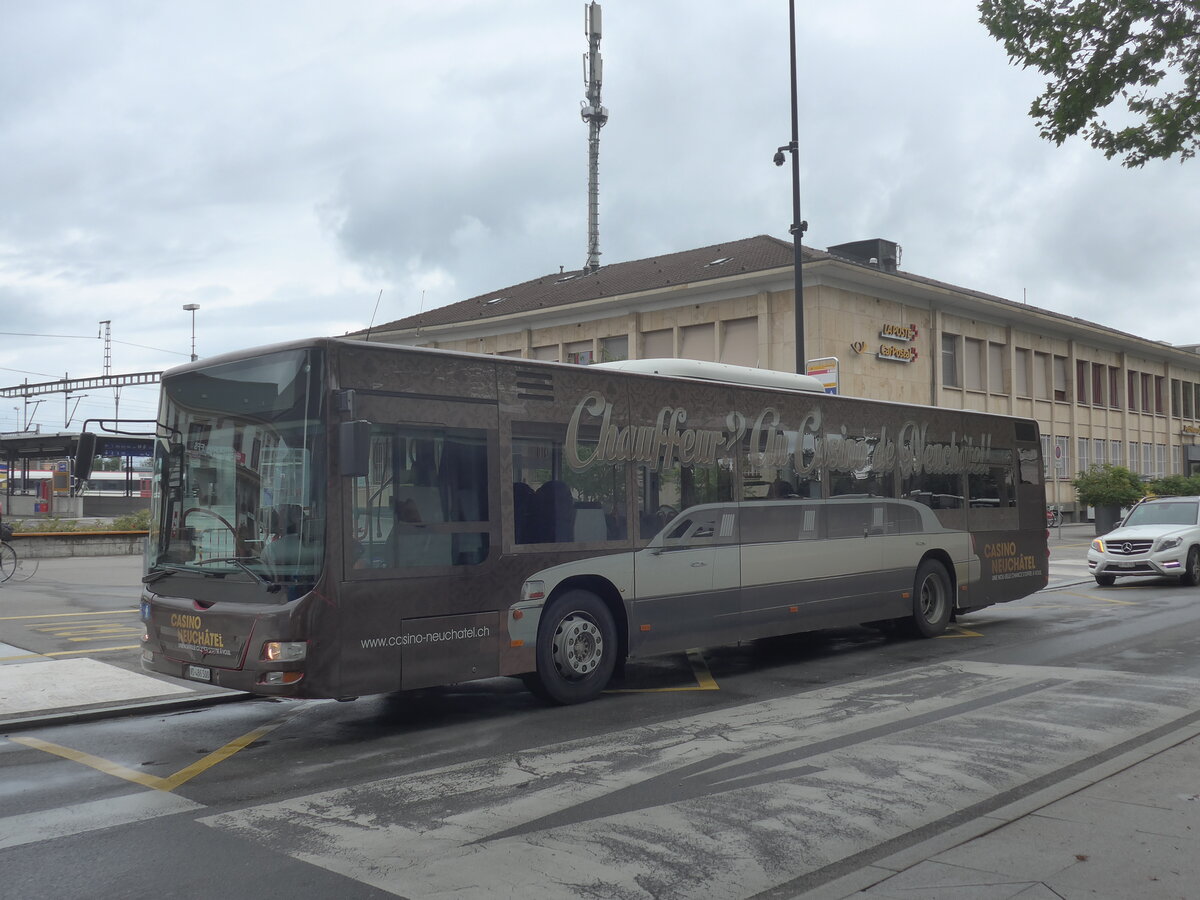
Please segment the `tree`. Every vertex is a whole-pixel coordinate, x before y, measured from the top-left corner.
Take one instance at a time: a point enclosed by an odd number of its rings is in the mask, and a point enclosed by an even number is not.
[[[1001,41],[1012,62],[1039,70],[1050,78],[1044,91],[1029,107],[1042,137],[1061,145],[1068,137],[1080,134],[1110,159],[1120,154],[1124,167],[1142,167],[1149,159],[1192,158],[1200,144],[1200,0],[980,0],[978,7],[982,21],[992,36]],[[1111,126],[1101,117],[1119,101],[1123,101],[1131,124]]]

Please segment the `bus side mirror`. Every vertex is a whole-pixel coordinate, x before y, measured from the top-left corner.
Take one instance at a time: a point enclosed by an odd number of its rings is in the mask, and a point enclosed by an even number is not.
[[[79,436],[77,443],[77,451],[75,460],[74,471],[76,479],[80,481],[87,481],[90,477],[92,470],[96,446],[96,437],[94,433],[83,432]]]
[[[343,476],[364,477],[369,474],[370,448],[370,434],[371,422],[363,420],[339,423],[338,436],[340,471]]]

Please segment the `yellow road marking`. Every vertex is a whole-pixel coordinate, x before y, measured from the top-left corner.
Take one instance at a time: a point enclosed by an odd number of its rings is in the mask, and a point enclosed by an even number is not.
[[[1062,593],[1095,601],[1119,605],[1140,605],[1134,601],[1117,600],[1113,598],[1097,596],[1093,594],[1088,594],[1072,591],[1062,591]]]
[[[697,684],[693,686],[682,686],[638,689],[634,688],[621,688],[607,689],[603,693],[652,693],[685,692],[720,690],[719,686],[715,681],[700,650],[694,649],[686,651]]]
[[[104,773],[151,788],[163,790],[166,780],[157,776],[136,771],[97,756],[31,737],[18,736],[9,738],[11,741],[85,765]]]
[[[71,650],[40,653],[36,652],[30,652],[16,656],[0,657],[0,662],[11,661],[34,658],[45,658],[63,656],[76,656],[109,652],[133,650],[139,649],[140,645],[130,645],[126,646],[119,646],[99,648],[76,648]]]
[[[301,710],[296,710],[268,724],[255,729],[233,740],[199,760],[165,778],[134,770],[122,765],[85,752],[73,749],[35,738],[22,736],[10,737],[10,741],[73,761],[105,773],[149,788],[166,792],[172,791],[235,754],[287,722]]]
[[[98,611],[52,614],[44,614],[21,616],[10,616],[0,617],[0,621],[18,621],[30,619],[35,619],[58,618],[80,616],[109,615],[127,614],[131,613],[136,614],[140,612],[137,608],[126,610]]]
[[[970,630],[956,624],[948,624],[947,629],[956,633],[950,634],[944,634],[937,636],[940,638],[954,638],[952,639],[971,637],[983,637],[984,635],[978,632]]]

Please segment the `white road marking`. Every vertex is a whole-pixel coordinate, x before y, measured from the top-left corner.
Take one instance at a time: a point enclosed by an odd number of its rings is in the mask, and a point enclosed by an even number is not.
[[[169,793],[148,790],[132,794],[41,811],[0,818],[0,848],[9,848],[146,820],[177,813],[205,809],[203,805]]]

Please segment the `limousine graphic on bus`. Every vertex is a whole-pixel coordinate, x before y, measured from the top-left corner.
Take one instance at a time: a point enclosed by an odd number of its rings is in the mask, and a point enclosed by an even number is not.
[[[615,636],[629,656],[643,656],[682,646],[701,646],[867,622],[895,622],[922,636],[941,634],[954,611],[957,597],[970,597],[970,587],[980,580],[980,563],[969,532],[944,528],[931,508],[915,501],[871,496],[820,500],[786,499],[700,504],[680,512],[641,550],[576,560],[544,569],[526,579],[521,598],[510,610],[510,637],[534,645],[543,604],[563,586],[593,592],[615,590],[622,599],[628,621],[627,634]],[[603,656],[603,635],[583,614],[567,621],[553,647],[556,668],[568,667],[565,676],[581,676]]]

